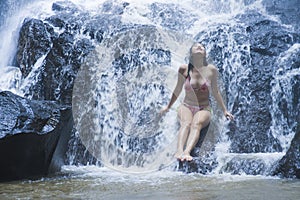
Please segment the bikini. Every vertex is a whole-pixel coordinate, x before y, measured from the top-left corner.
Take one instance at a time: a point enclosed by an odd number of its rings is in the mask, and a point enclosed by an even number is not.
[[[199,87],[201,88],[194,88],[190,83],[190,77],[189,75],[186,79],[184,87],[187,93],[188,92],[192,91],[195,92],[205,92],[203,93],[209,92],[209,83],[207,79],[206,79],[205,83],[204,83]],[[183,102],[184,106],[187,106],[185,107],[189,108],[193,115],[199,111],[203,110],[207,110],[207,111],[211,112],[211,108],[210,105],[204,105],[196,106],[190,105],[185,102]]]

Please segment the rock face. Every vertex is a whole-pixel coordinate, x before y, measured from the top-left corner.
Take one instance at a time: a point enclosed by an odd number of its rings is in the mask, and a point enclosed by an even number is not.
[[[295,136],[291,143],[291,145],[285,156],[278,162],[278,166],[276,168],[273,173],[273,175],[277,175],[281,177],[290,178],[300,178],[300,125],[298,128],[298,131]]]
[[[55,102],[47,101],[31,101],[20,97],[10,92],[1,92],[0,95],[0,153],[1,164],[0,169],[0,181],[6,181],[29,178],[33,178],[45,175],[49,172],[57,171],[63,163],[64,157],[67,150],[67,143],[72,131],[72,116],[70,107],[66,106],[61,106]]]
[[[75,40],[73,32],[75,28],[71,29],[66,29],[62,34],[58,35],[54,33],[52,26],[49,24],[36,19],[25,19],[22,27],[20,31],[20,35],[18,44],[17,61],[21,69],[23,77],[27,77],[28,75],[39,58],[45,55],[45,59],[35,73],[37,82],[24,91],[27,97],[38,100],[54,100],[64,104],[71,104],[72,89],[76,75],[84,57],[93,49],[93,46],[89,40],[85,39],[79,39]],[[57,19],[52,21],[50,22],[57,23]]]
[[[47,32],[47,28],[44,23],[40,20],[34,19],[26,19],[23,23],[23,25],[20,31],[19,41],[18,44],[17,59],[19,63],[20,68],[23,75],[25,78],[29,74],[37,60],[44,55],[49,52],[51,45],[52,47],[51,35]]]

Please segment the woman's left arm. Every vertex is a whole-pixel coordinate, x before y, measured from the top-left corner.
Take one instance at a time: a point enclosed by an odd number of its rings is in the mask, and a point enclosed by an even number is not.
[[[218,104],[221,108],[226,118],[232,120],[234,119],[234,116],[229,112],[228,112],[223,100],[223,99],[220,93],[218,86],[218,81],[217,83],[218,77],[218,71],[216,67],[211,65],[212,76],[211,81],[212,94],[216,100]]]

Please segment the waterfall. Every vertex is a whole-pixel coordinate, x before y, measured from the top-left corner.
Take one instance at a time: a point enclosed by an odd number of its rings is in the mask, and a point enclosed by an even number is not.
[[[0,90],[9,90],[22,96],[22,92],[18,91],[21,86],[23,80],[21,77],[21,73],[20,69],[17,65],[16,60],[16,54],[20,28],[25,18],[43,17],[43,15],[47,15],[47,13],[51,12],[51,3],[43,2],[45,1],[31,0],[28,1],[24,0],[19,1],[13,0],[6,0],[8,1],[3,1],[0,5],[2,20],[0,24],[1,29],[0,34],[1,41],[0,46],[0,81],[1,86]],[[29,3],[34,2],[34,5]]]
[[[5,14],[5,21],[1,23],[0,59],[0,90],[8,90],[31,99],[55,100],[67,104],[72,101],[76,132],[70,144],[69,163],[73,165],[82,151],[88,152],[102,164],[118,170],[133,172],[158,170],[169,166],[175,162],[173,157],[179,125],[176,116],[176,109],[180,104],[182,95],[168,114],[162,117],[158,113],[159,109],[167,103],[175,86],[178,67],[186,62],[188,50],[193,41],[199,41],[206,46],[210,62],[216,65],[219,71],[219,86],[227,107],[235,116],[235,122],[226,121],[216,103],[212,100],[212,106],[214,110],[213,120],[209,129],[206,143],[212,144],[206,149],[204,144],[202,156],[211,159],[203,162],[211,163],[214,159],[217,164],[211,173],[254,174],[268,174],[274,164],[285,154],[295,134],[299,119],[297,109],[299,109],[299,65],[299,38],[292,27],[283,24],[277,16],[268,14],[264,0],[236,0],[224,1],[198,0],[178,1],[171,0],[157,1],[153,0],[139,1],[88,1],[74,0],[62,2],[40,0],[32,4],[19,4],[17,15]],[[49,40],[47,49],[33,59],[31,54],[23,54],[29,58],[18,58],[19,32],[25,18],[42,20],[40,24],[45,30],[44,36]],[[34,64],[29,64],[25,59],[31,60]],[[78,147],[82,142],[84,149]]]
[[[271,96],[273,101],[271,107],[272,111],[272,124],[271,129],[273,134],[279,139],[284,151],[287,151],[290,144],[291,140],[294,136],[297,126],[299,122],[299,93],[296,88],[299,88],[299,82],[300,70],[298,64],[293,64],[297,58],[296,58],[300,53],[300,44],[298,43],[290,47],[287,51],[283,52],[280,56],[276,61],[276,63],[279,67],[273,72],[274,80],[271,82],[272,86]],[[298,119],[295,121],[292,119]],[[277,124],[280,123],[280,126]]]

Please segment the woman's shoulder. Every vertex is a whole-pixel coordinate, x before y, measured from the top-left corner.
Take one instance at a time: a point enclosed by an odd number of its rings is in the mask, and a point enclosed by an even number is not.
[[[213,72],[214,73],[218,72],[218,68],[214,65],[212,64],[208,64],[207,66],[209,70]]]
[[[213,64],[208,64],[207,66],[208,68],[214,70],[218,68]]]
[[[187,71],[188,67],[188,65],[187,64],[184,64],[180,65],[180,66],[178,70],[179,73],[183,74]]]

